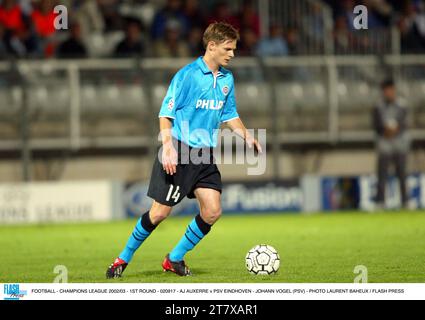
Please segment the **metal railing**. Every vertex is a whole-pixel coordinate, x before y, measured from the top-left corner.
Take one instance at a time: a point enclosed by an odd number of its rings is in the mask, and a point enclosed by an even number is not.
[[[324,2],[315,0],[302,0],[298,1],[284,0],[259,0],[259,10],[263,27],[262,36],[268,35],[268,28],[272,25],[277,24],[281,26],[287,34],[288,43],[293,49],[292,54],[316,55],[323,54],[333,54],[334,50],[333,45],[333,25],[332,10]]]
[[[157,114],[171,77],[180,67],[191,61],[190,59],[146,59],[142,60],[20,61],[15,64],[4,62],[0,63],[0,151],[23,151],[23,160],[33,150],[71,150],[106,148],[156,148],[158,135]],[[371,109],[379,99],[379,82],[389,74],[396,78],[401,96],[405,97],[411,116],[409,126],[413,140],[425,140],[425,56],[389,56],[384,57],[370,56],[328,56],[256,59],[252,58],[237,58],[230,66],[235,76],[238,110],[248,128],[267,128],[268,141],[276,150],[283,144],[303,144],[322,143],[331,144],[373,141],[370,117]]]
[[[353,30],[346,25],[350,21],[344,21],[343,25],[336,25],[333,16],[332,8],[324,2],[319,0],[258,0],[259,12],[261,17],[262,27],[262,36],[267,36],[269,27],[274,24],[278,24],[283,27],[287,35],[287,39],[289,45],[293,48],[291,54],[296,55],[375,55],[400,54],[400,35],[397,25],[392,25],[391,27],[371,28],[367,30]]]

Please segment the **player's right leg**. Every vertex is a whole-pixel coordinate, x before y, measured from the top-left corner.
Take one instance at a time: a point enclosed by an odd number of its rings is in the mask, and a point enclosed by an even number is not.
[[[131,235],[130,236],[124,249],[121,253],[109,267],[106,272],[106,278],[116,278],[120,277],[125,269],[132,259],[136,251],[155,229],[157,225],[167,218],[171,212],[172,207],[158,203],[157,201],[154,201],[150,210],[143,215],[138,221]]]
[[[211,175],[208,179],[210,183],[209,187],[205,188],[200,187],[194,190],[194,194],[198,200],[201,213],[194,218],[187,228],[185,233],[179,242],[169,254],[165,258],[162,264],[164,271],[171,271],[180,276],[186,276],[191,275],[191,271],[184,261],[184,255],[195,248],[198,244],[209,232],[212,226],[221,217],[221,191],[221,181],[220,176],[216,174],[217,175]],[[210,188],[213,183],[216,189]]]

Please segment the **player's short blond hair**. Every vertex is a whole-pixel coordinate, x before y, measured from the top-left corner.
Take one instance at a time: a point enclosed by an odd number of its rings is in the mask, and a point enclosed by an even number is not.
[[[212,41],[216,42],[218,45],[228,40],[240,40],[239,32],[231,25],[227,23],[221,22],[214,22],[209,25],[205,31],[203,37],[203,43],[205,50],[209,42]]]

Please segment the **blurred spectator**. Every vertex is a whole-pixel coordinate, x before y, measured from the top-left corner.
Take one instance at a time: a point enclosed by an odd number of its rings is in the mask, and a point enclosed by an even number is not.
[[[104,32],[110,32],[114,31],[123,30],[125,24],[119,12],[120,1],[116,0],[97,0],[99,10],[103,17],[105,29]]]
[[[354,9],[357,4],[355,0],[343,0],[342,3],[342,11],[339,15],[338,18],[340,27],[341,25],[342,27],[342,18],[344,18],[344,22],[346,25],[346,30],[351,32],[356,30],[353,23],[356,16],[354,12]],[[368,12],[368,23],[369,21],[369,10]],[[337,26],[335,23],[335,28],[337,28]]]
[[[203,37],[203,33],[204,29],[199,27],[194,27],[190,30],[187,41],[190,54],[190,56],[195,57],[202,56],[205,50],[202,39]]]
[[[31,33],[29,29],[25,29],[16,33],[7,40],[6,43],[12,56],[20,58],[30,58],[34,57],[38,58],[44,56],[40,53],[42,49],[41,44],[38,38]],[[53,47],[51,47],[49,53],[50,57],[53,53]]]
[[[35,29],[37,35],[43,38],[47,38],[53,35],[56,31],[54,24],[55,19],[56,15],[53,10],[55,5],[55,0],[41,0],[32,13],[31,16]]]
[[[4,26],[5,30],[9,32],[19,32],[24,31],[25,27],[22,10],[16,0],[4,0],[0,6],[0,24]]]
[[[341,14],[341,0],[323,0],[324,3],[332,8],[333,14],[334,17]]]
[[[31,7],[28,2],[24,7],[20,6],[21,2],[14,0],[3,0],[0,6],[0,24],[2,27],[1,38],[2,42],[1,47],[2,47],[3,57],[10,56],[21,58],[25,58],[30,57],[37,52],[38,44],[34,36],[31,31],[31,22],[28,14],[31,14]]]
[[[241,31],[243,31],[244,30],[240,30],[240,22],[238,18],[239,17],[234,16],[231,11],[227,2],[225,1],[220,1],[215,4],[213,11],[213,13],[208,19],[208,24],[219,21],[220,22],[225,22],[230,24],[235,28]]]
[[[139,57],[145,55],[145,46],[143,42],[142,33],[142,28],[141,23],[137,20],[133,19],[129,19],[126,26],[126,36],[117,46],[114,53],[116,57],[124,58],[131,57]]]
[[[244,0],[243,3],[241,11],[238,18],[239,28],[242,29],[252,29],[258,38],[260,35],[260,19],[255,8],[254,9],[253,1],[251,0]]]
[[[289,52],[288,46],[283,36],[283,32],[281,27],[277,25],[273,25],[270,29],[270,36],[260,40],[256,49],[256,55],[261,57],[280,56],[288,56]]]
[[[301,40],[298,29],[292,28],[287,31],[286,38],[288,49],[289,55],[305,55],[307,51],[304,41]],[[282,78],[289,79],[302,82],[311,81],[311,75],[312,75],[310,70],[304,66],[299,66],[281,71]]]
[[[321,6],[317,2],[313,2],[312,6],[312,10],[306,15],[302,19],[304,32],[310,39],[318,44],[322,44],[325,34],[325,21],[321,10]]]
[[[55,19],[57,15],[54,11],[54,7],[57,1],[51,0],[40,0],[35,7],[31,14],[31,18],[34,28],[36,36],[39,38],[39,43],[40,49],[45,57],[49,57],[53,56],[55,50],[56,42],[53,36],[55,35],[56,31],[54,24]]]
[[[288,49],[290,55],[302,55],[306,53],[306,49],[303,41],[301,41],[298,29],[292,28],[290,29],[289,29],[287,33],[286,38]]]
[[[412,1],[410,0],[386,0],[387,3],[392,7],[394,11],[398,12],[402,12],[404,7],[405,7],[406,2]]]
[[[9,55],[9,51],[4,41],[0,41],[0,59],[6,59]],[[4,39],[5,37],[5,29],[3,25],[1,23],[0,26],[0,39]]]
[[[87,51],[84,44],[82,40],[82,35],[81,26],[77,23],[70,25],[70,37],[59,46],[57,52],[57,56],[60,58],[87,58]]]
[[[61,0],[61,4],[65,5],[69,10],[70,17],[72,17],[72,20],[77,22],[81,29],[82,37],[86,37],[93,33],[98,32],[103,32],[105,26],[104,19],[97,1],[77,0]]]
[[[255,32],[251,29],[243,29],[241,33],[240,45],[238,47],[237,54],[241,56],[252,56],[256,54],[256,51],[258,42],[258,38]]]
[[[178,22],[171,20],[166,24],[165,34],[163,38],[156,41],[154,45],[154,51],[156,57],[188,57],[190,54],[189,49],[186,42],[182,40],[182,33],[180,24]]]
[[[188,31],[188,27],[189,23],[182,9],[182,0],[167,0],[166,6],[162,9],[156,14],[153,22],[151,31],[152,35],[152,39],[155,41],[163,38],[166,33],[167,26],[170,21],[174,24],[179,24],[179,32],[182,36],[186,35]]]
[[[342,12],[338,15],[341,15],[345,17],[349,30],[354,31],[356,30],[353,23],[356,16],[354,13],[355,6],[362,4],[368,8],[368,28],[372,28],[385,27],[389,23],[392,11],[392,9],[385,0],[364,0],[360,1],[352,0],[343,0],[341,10]]]
[[[236,55],[244,57],[255,56],[258,44],[258,38],[255,32],[252,29],[248,28],[246,29],[242,29],[240,35],[240,43],[238,43],[237,48]],[[239,79],[243,81],[261,82],[264,81],[264,77],[261,68],[257,65],[249,67],[239,68],[238,67],[235,71]]]
[[[186,0],[184,6],[183,12],[185,16],[188,26],[189,33],[194,28],[206,29],[205,28],[205,18],[202,12],[199,7],[199,1],[197,0]]]
[[[23,11],[16,0],[4,0],[0,6],[0,15],[1,37],[2,42],[1,47],[1,55],[3,59],[9,56],[25,57],[28,51],[25,44],[26,24],[25,26]]]
[[[425,1],[421,1],[417,6],[417,8],[416,25],[417,26],[420,36],[421,34],[422,39],[425,39]]]
[[[334,35],[335,49],[336,53],[340,54],[342,53],[346,53],[352,44],[352,34],[349,30],[347,24],[346,18],[343,16],[338,16],[335,21],[334,32],[333,37]]]
[[[336,17],[333,35],[335,43],[335,50],[336,54],[341,54],[364,53],[368,45],[368,39],[366,34],[362,33],[356,33],[351,31],[348,26],[347,22],[346,17],[342,16]]]
[[[420,10],[412,3],[410,2],[406,4],[404,9],[403,14],[399,22],[399,26],[401,35],[401,43],[402,53],[419,53],[425,51],[425,16],[424,12],[417,12]]]
[[[373,28],[378,27],[389,26],[393,12],[393,7],[385,0],[364,0],[363,3],[370,11],[369,18],[369,27]]]
[[[207,24],[216,21],[224,21],[239,29],[242,36],[239,54],[264,56],[275,55],[323,53],[326,34],[322,6],[316,1],[311,1],[308,7],[293,5],[293,10],[282,23],[291,27],[286,36],[286,40],[280,36],[272,36],[260,40],[260,19],[256,8],[257,1],[249,0],[241,0],[234,2],[219,0],[162,0],[165,6],[155,11],[155,2],[151,0],[13,0],[0,0],[0,25],[2,26],[1,51],[17,57],[51,56],[56,50],[59,54],[60,50],[55,48],[57,40],[63,33],[55,31],[53,23],[56,16],[52,11],[53,5],[60,4],[67,6],[71,21],[79,25],[81,39],[73,44],[77,50],[76,45],[80,41],[90,45],[88,51],[94,56],[106,56],[116,53],[121,56],[147,54],[146,49],[157,47],[164,53],[166,48],[170,56],[186,50],[193,56],[198,56],[203,49],[200,39],[200,34]],[[377,53],[388,53],[390,35],[389,27],[396,26],[400,29],[402,53],[425,53],[425,0],[322,0],[333,8],[334,16],[334,35],[336,54]],[[377,38],[372,36],[382,31],[360,32],[354,29],[353,22],[355,15],[352,10],[359,4],[367,5],[368,9],[368,28],[385,28],[383,36]],[[126,31],[126,18],[130,16],[144,22],[151,32],[151,39],[145,39],[141,44],[129,40],[128,33],[137,33],[137,31]],[[164,43],[166,38],[175,39],[177,33],[180,40],[169,45]],[[166,31],[168,24],[178,25],[178,32]],[[114,46],[122,37],[123,30],[127,35],[127,41],[120,42],[120,48]],[[205,17],[204,13],[210,8],[213,3],[212,13]],[[230,8],[239,8],[234,13]],[[114,52],[115,48],[123,53]],[[152,40],[152,47],[147,41]],[[66,46],[73,43],[67,41]]]

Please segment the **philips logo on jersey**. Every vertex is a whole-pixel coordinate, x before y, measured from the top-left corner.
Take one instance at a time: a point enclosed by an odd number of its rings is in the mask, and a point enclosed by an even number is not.
[[[221,100],[208,100],[198,99],[196,105],[196,109],[201,108],[201,109],[218,110],[222,109],[225,101]]]

